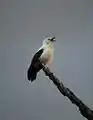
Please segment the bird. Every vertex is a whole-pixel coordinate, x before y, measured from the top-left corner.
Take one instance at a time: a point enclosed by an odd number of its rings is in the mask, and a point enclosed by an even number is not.
[[[27,75],[28,81],[34,82],[32,81],[36,80],[37,76],[37,74],[43,67],[43,65],[49,67],[50,67],[51,64],[53,60],[53,55],[54,57],[53,53],[54,55],[54,42],[56,41],[55,37],[47,37],[49,36],[45,37],[42,43],[42,46],[38,49],[40,50],[37,50],[35,54],[33,56],[30,64],[27,71]]]

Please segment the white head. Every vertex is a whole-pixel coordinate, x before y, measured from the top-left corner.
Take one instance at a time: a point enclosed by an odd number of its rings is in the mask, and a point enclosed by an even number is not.
[[[54,42],[56,41],[55,38],[56,37],[46,37],[43,41],[43,45],[47,47],[52,47]]]

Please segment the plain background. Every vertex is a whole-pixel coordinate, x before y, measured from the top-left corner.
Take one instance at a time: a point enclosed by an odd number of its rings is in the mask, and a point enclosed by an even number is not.
[[[58,78],[63,81],[66,87],[70,88],[82,101],[92,109],[93,109],[93,0],[32,0],[1,0],[0,3],[0,120],[85,120],[85,118],[80,115],[78,108],[74,105],[66,98],[60,94],[60,93],[51,81],[46,77],[42,71],[39,73],[36,81],[30,84],[27,79],[26,74],[29,65],[33,55],[38,48],[39,48],[42,43],[44,36],[55,36],[56,38],[54,60],[51,69]]]

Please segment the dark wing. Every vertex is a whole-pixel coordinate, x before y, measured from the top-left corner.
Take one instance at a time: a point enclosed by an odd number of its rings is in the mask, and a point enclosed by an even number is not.
[[[32,65],[36,64],[44,50],[45,49],[40,49],[33,57],[31,65],[32,63]]]
[[[33,57],[30,65],[28,69],[28,73],[27,71],[28,76],[28,80],[34,81],[32,80],[36,79],[37,72],[42,69],[43,66],[42,65],[39,60],[40,57],[43,52],[43,49],[40,49]]]

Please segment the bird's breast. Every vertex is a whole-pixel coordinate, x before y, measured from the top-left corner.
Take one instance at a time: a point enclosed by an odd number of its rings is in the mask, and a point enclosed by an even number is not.
[[[53,56],[53,50],[49,49],[48,49],[44,50],[44,51],[40,58],[42,63],[44,64],[48,64],[51,60],[52,62]]]

